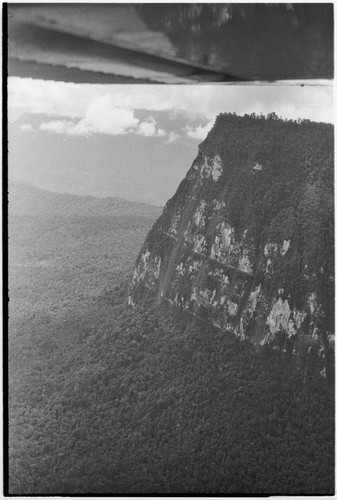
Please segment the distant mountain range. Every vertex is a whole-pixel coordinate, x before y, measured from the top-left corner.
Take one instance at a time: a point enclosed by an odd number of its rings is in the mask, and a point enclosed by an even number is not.
[[[159,216],[161,212],[161,208],[144,203],[131,202],[117,197],[112,197],[100,198],[93,196],[78,195],[52,192],[37,187],[31,184],[22,182],[10,181],[8,191],[9,209],[9,216],[16,214],[27,215],[41,215],[45,216],[64,215],[93,216],[126,215],[133,215],[155,217]]]
[[[9,177],[17,181],[23,181],[53,192],[102,197],[115,196],[141,203],[148,203],[158,206],[163,206],[176,190],[196,152],[196,141],[187,138],[167,143],[167,138],[159,137],[145,137],[135,134],[123,134],[119,135],[97,134],[88,137],[48,132],[40,129],[42,124],[57,121],[64,121],[70,118],[41,114],[25,113],[9,125],[9,150],[8,165]],[[168,112],[159,114],[151,113],[164,130],[181,130],[187,122],[181,117],[176,117],[173,123]],[[144,118],[139,111],[136,117]]]

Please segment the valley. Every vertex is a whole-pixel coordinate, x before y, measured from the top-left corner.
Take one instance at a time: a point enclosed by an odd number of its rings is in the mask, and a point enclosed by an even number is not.
[[[144,295],[144,303],[131,307],[127,306],[127,297],[137,256],[148,233],[162,211],[158,207],[114,201],[115,208],[107,213],[101,202],[87,210],[84,201],[69,197],[65,211],[63,197],[21,186],[19,202],[10,197],[9,226],[9,449],[9,493],[13,495],[113,494],[334,494],[334,389],[320,373],[319,352],[302,350],[296,358],[274,345],[256,346],[247,339],[240,339],[231,332],[223,332],[208,322],[158,309]]]

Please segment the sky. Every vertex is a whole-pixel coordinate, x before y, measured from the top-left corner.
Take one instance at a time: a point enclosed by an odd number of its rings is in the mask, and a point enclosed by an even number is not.
[[[120,196],[127,199],[162,205],[171,197],[186,174],[198,152],[198,144],[203,141],[219,113],[225,112],[266,114],[272,112],[283,118],[289,119],[306,118],[315,121],[333,122],[332,86],[234,85],[101,85],[68,83],[11,77],[8,83],[9,139],[9,175],[53,191],[102,196]]]

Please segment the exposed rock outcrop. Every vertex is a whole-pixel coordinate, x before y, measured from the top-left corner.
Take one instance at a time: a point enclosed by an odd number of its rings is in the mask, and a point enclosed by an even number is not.
[[[241,117],[231,114],[223,114],[218,117],[206,140],[199,147],[199,153],[191,168],[148,235],[136,263],[128,299],[130,304],[137,304],[146,298],[160,304],[170,304],[175,308],[210,322],[224,331],[230,331],[257,344],[276,341],[291,350],[307,344],[320,346],[326,349],[334,342],[334,204],[333,181],[333,126],[324,123],[282,121],[273,114],[266,117],[252,115]]]

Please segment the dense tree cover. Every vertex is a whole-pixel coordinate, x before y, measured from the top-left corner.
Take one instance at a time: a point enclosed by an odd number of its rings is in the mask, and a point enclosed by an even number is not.
[[[130,278],[131,267],[143,239],[153,220],[145,217],[32,217],[15,215],[10,221],[10,253],[9,416],[9,490],[11,494],[118,493],[237,493],[334,494],[334,392],[319,373],[318,353],[313,350],[298,359],[266,346],[260,348],[206,325],[178,320],[174,323],[164,313],[148,307],[130,309],[125,306],[126,284]]]
[[[272,280],[276,287],[282,284],[286,294],[291,296],[291,302],[301,309],[308,293],[316,292],[325,316],[325,323],[322,327],[322,331],[333,333],[334,329],[334,148],[334,130],[331,124],[312,122],[308,120],[281,120],[274,112],[266,116],[225,114],[219,115],[210,134],[201,146],[203,154],[210,154],[215,148],[223,159],[226,205],[225,217],[238,233],[246,230],[253,239],[256,251],[261,253],[266,242],[273,241],[281,245],[284,240],[290,241],[290,248],[285,258],[278,259],[274,264]],[[218,197],[223,187],[218,186],[212,195]],[[256,163],[262,166],[258,172],[252,166]]]
[[[60,331],[76,329],[71,337],[77,337],[90,329],[90,325],[96,325],[97,317],[92,313],[85,318],[87,310],[103,300],[113,301],[115,287],[124,279],[128,280],[125,270],[131,267],[146,233],[160,211],[160,208],[116,199],[102,199],[52,193],[26,185],[18,184],[10,187],[9,202],[9,260],[10,324],[17,333],[28,321],[31,329],[59,326]],[[108,216],[107,203],[111,208]]]
[[[274,339],[274,304],[280,299],[279,305],[291,309],[290,324],[287,318],[280,327],[293,334],[293,344],[287,347],[298,349],[302,342],[323,342],[327,352],[334,339],[334,166],[333,156],[334,144],[333,125],[324,123],[315,123],[308,120],[282,120],[275,114],[238,116],[234,113],[225,113],[218,116],[212,129],[200,147],[198,155],[186,176],[149,233],[137,260],[137,270],[144,269],[134,282],[131,292],[134,302],[139,303],[150,294],[158,301],[169,299],[201,317],[228,329],[236,330],[258,342]],[[152,265],[142,268],[144,256],[148,251],[152,262],[160,261],[160,269],[155,273]],[[228,314],[228,299],[234,304],[232,314]],[[289,326],[294,317],[296,324],[293,331]],[[252,307],[252,295],[256,293],[256,304]],[[228,283],[224,283],[223,273]]]

